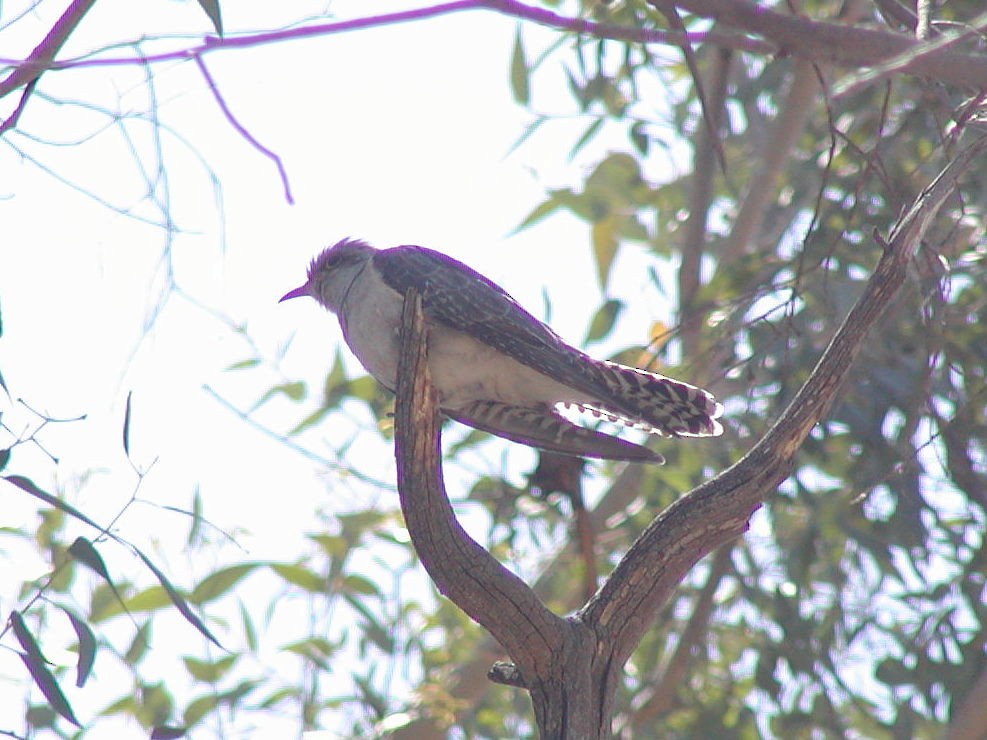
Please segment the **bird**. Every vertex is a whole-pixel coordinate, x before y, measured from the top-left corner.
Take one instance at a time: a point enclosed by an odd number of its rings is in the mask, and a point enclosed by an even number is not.
[[[369,373],[392,392],[396,389],[404,294],[412,287],[420,294],[427,333],[427,362],[442,414],[461,423],[526,446],[579,457],[659,464],[665,462],[661,454],[645,446],[571,422],[559,412],[562,407],[574,408],[605,419],[665,437],[710,437],[722,434],[722,407],[707,390],[657,373],[593,358],[568,343],[514,300],[503,288],[466,265],[438,251],[410,244],[381,250],[360,239],[343,238],[311,260],[305,283],[283,295],[280,302],[308,295],[337,316],[347,345]]]

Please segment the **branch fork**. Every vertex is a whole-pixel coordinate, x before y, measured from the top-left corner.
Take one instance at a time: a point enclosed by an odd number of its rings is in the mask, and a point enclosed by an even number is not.
[[[615,695],[624,664],[682,579],[702,557],[745,532],[751,515],[793,468],[795,456],[812,428],[824,418],[839,392],[867,335],[904,282],[909,264],[930,224],[964,172],[987,150],[987,136],[983,136],[964,149],[918,197],[890,234],[886,247],[863,293],[836,333],[803,387],[767,434],[732,467],[691,491],[657,515],[619,563],[600,589],[576,613],[563,618],[552,613],[525,582],[509,571],[466,533],[455,517],[443,484],[440,442],[440,414],[427,363],[427,336],[420,296],[412,289],[405,296],[395,415],[395,443],[399,495],[409,534],[425,568],[441,592],[491,633],[514,663],[496,663],[487,676],[495,682],[529,689],[542,738],[610,738]]]

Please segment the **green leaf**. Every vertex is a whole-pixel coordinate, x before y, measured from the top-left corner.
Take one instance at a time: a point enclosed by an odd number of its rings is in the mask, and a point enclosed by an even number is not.
[[[601,117],[595,119],[587,128],[570,150],[568,156],[571,161],[582,148],[588,144],[599,132],[606,119]]]
[[[592,223],[591,233],[594,261],[596,266],[599,285],[601,290],[605,291],[613,263],[619,244],[615,236],[615,220],[611,215]]]
[[[27,628],[20,613],[14,610],[9,617],[15,636],[25,652],[19,654],[35,682],[53,709],[65,719],[76,726],[81,728],[80,724],[76,718],[72,709],[54,677],[47,667],[47,661],[41,652],[39,647]]]
[[[35,731],[46,728],[54,728],[59,715],[47,704],[37,704],[29,707],[25,713],[25,719],[30,728]]]
[[[330,407],[322,406],[304,418],[294,427],[288,433],[289,437],[295,436],[306,429],[316,425],[324,418],[334,410]]]
[[[160,725],[153,728],[150,736],[151,740],[173,740],[184,737],[187,732],[187,728],[176,727],[165,725]]]
[[[271,569],[287,582],[300,587],[307,591],[315,593],[325,593],[327,589],[327,585],[325,579],[304,566],[293,564],[275,563],[270,565]]]
[[[214,661],[203,661],[186,655],[182,659],[188,671],[196,680],[207,683],[216,683],[227,673],[239,657],[238,655],[229,655]]]
[[[311,637],[283,646],[281,650],[299,655],[307,659],[324,670],[330,670],[327,661],[337,650],[340,646],[320,637]]]
[[[75,508],[49,493],[39,488],[28,478],[18,475],[9,475],[2,478],[33,496],[91,526],[101,532],[106,531],[94,521]]]
[[[123,656],[124,662],[131,666],[135,666],[140,663],[147,654],[150,644],[151,621],[147,621],[138,629],[131,643]]]
[[[320,534],[309,534],[308,538],[319,545],[323,552],[331,558],[338,559],[345,557],[347,555],[350,546],[346,539],[338,535]]]
[[[128,459],[130,454],[129,447],[129,432],[131,416],[131,405],[132,391],[130,391],[127,396],[125,410],[125,414],[123,428],[123,446]]]
[[[223,36],[223,30],[220,7],[218,0],[198,0],[200,6],[209,18],[219,36]]]
[[[530,74],[524,51],[520,24],[517,24],[515,38],[510,67],[510,80],[513,97],[518,104],[527,106],[530,101]]]
[[[11,450],[8,448],[4,449],[0,449],[0,470],[4,469],[8,463],[11,455]]]
[[[512,144],[504,155],[504,159],[510,156],[515,151],[536,132],[538,131],[545,122],[549,120],[549,116],[544,115],[540,115],[532,122],[527,124],[523,132]]]
[[[125,600],[124,605],[127,611],[142,612],[156,611],[168,605],[170,602],[168,595],[164,588],[158,585],[150,587]]]
[[[248,369],[256,367],[261,364],[261,360],[258,358],[251,358],[239,361],[227,367],[225,371],[230,371],[244,369]]]
[[[302,381],[294,381],[280,384],[268,389],[254,405],[252,410],[255,410],[275,396],[280,394],[285,396],[291,400],[298,402],[305,398],[307,390],[306,384]]]
[[[612,330],[617,319],[625,307],[625,305],[622,301],[614,299],[610,299],[598,308],[592,319],[584,342],[586,344],[598,341],[609,335]]]
[[[78,653],[76,686],[81,688],[87,680],[93,667],[97,646],[94,634],[88,624],[73,610],[64,606],[60,606],[61,610],[67,615],[77,636],[78,644]]]
[[[264,699],[258,705],[260,709],[269,709],[275,706],[279,703],[286,700],[296,700],[299,694],[298,688],[286,687],[275,691]]]
[[[250,613],[246,606],[241,601],[238,605],[243,626],[243,633],[249,650],[253,652],[257,652],[259,644],[256,629]]]
[[[227,567],[209,575],[198,584],[189,595],[189,601],[195,604],[200,605],[218,598],[227,592],[241,580],[260,565],[259,563],[243,563]]]
[[[186,708],[183,713],[183,719],[184,725],[188,728],[194,725],[218,706],[218,698],[213,695],[204,695],[192,701]]]
[[[349,380],[348,389],[350,395],[369,404],[375,400],[379,386],[376,380],[371,375],[365,375]]]
[[[101,556],[90,541],[84,537],[78,536],[68,549],[68,553],[75,559],[88,567],[99,575],[110,584],[112,582],[105,564]]]
[[[28,669],[37,685],[51,706],[58,714],[77,727],[81,727],[69,703],[54,677],[43,663],[36,662],[30,655],[23,653],[18,653]]]
[[[549,198],[541,203],[533,209],[511,233],[516,234],[523,230],[540,221],[555,211],[562,205],[560,201],[555,198],[554,194],[550,194]]]
[[[200,544],[203,518],[202,513],[203,509],[201,493],[198,484],[194,490],[192,499],[191,520],[187,540],[187,544],[193,548]]]
[[[637,121],[630,127],[629,134],[632,143],[637,151],[643,156],[647,156],[650,141],[645,124],[641,121]]]
[[[341,591],[352,594],[375,595],[381,595],[377,585],[365,577],[353,574],[349,574],[344,577],[341,586]]]
[[[371,610],[357,598],[350,594],[344,594],[345,599],[349,605],[361,615],[365,620],[361,627],[364,637],[374,644],[386,654],[392,654],[395,649],[395,638],[391,631],[382,624]]]
[[[201,620],[192,610],[186,601],[170,582],[162,571],[146,556],[139,549],[133,548],[137,555],[155,575],[175,606],[186,620],[191,624],[204,636],[220,648],[226,650]]]

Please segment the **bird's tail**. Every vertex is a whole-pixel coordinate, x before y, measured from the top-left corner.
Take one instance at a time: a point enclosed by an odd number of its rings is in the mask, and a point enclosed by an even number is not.
[[[600,412],[616,421],[666,436],[718,436],[724,431],[717,419],[723,412],[723,408],[707,390],[658,374],[607,361],[593,362],[592,369],[597,385],[608,390],[605,397],[581,404],[586,410]]]
[[[665,461],[659,453],[628,441],[573,424],[551,409],[521,407],[495,401],[479,400],[453,410],[443,409],[444,413],[462,423],[520,443],[551,451],[574,456],[659,464]]]

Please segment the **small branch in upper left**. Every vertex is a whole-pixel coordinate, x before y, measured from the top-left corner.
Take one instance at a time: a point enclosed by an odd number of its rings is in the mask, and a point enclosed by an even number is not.
[[[281,159],[277,154],[260,143],[234,116],[200,54],[197,54],[193,57],[209,88],[230,125],[249,143],[256,149],[274,162],[282,182],[286,201],[290,204],[294,203],[293,197],[287,173]]]

